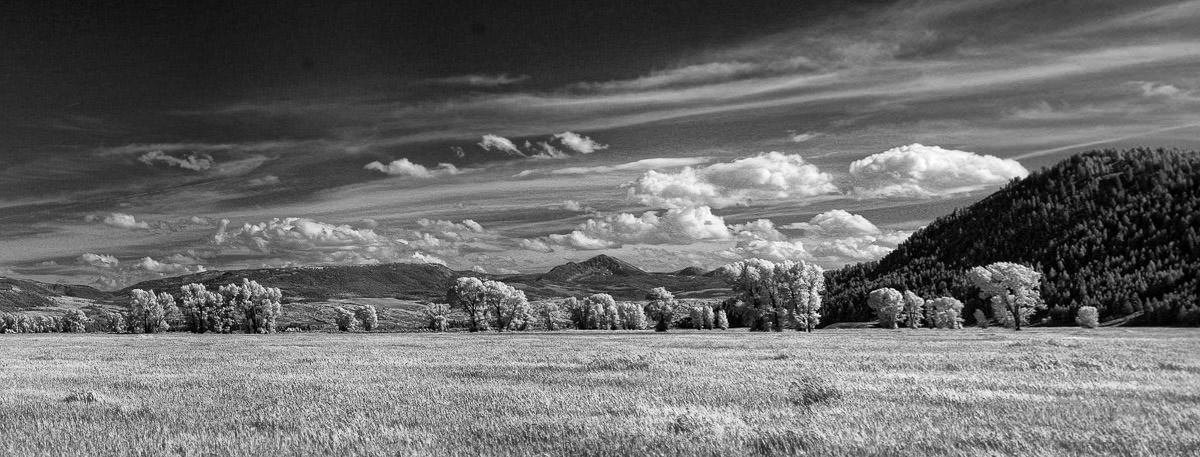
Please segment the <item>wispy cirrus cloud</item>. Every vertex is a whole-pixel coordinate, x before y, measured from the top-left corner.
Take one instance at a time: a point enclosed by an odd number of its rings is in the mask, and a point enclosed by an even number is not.
[[[520,83],[530,79],[530,75],[488,74],[469,74],[465,75],[458,75],[424,80],[428,83],[432,84],[458,86],[485,87],[494,87],[511,85]]]

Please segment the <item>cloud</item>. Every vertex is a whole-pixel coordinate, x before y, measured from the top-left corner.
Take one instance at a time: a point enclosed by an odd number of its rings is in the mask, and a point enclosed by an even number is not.
[[[559,206],[564,210],[574,212],[587,212],[592,211],[592,209],[583,205],[579,202],[575,200],[564,200]]]
[[[783,228],[804,230],[815,234],[830,235],[873,235],[880,234],[881,230],[866,218],[860,215],[850,213],[839,208],[815,215],[808,223],[797,223],[788,225]]]
[[[668,168],[674,168],[704,163],[710,160],[704,157],[695,157],[691,158],[650,158],[622,164],[605,166],[575,167],[568,167],[546,171],[540,170],[526,170],[515,176],[522,177],[534,174],[543,173],[554,175],[569,175],[600,174],[618,171],[638,171]]]
[[[861,197],[932,197],[968,191],[1003,184],[1014,178],[1023,178],[1030,173],[1018,161],[964,151],[947,149],[915,143],[895,148],[852,162],[849,171],[854,187],[854,193]]]
[[[725,256],[737,258],[761,258],[775,261],[790,260],[808,260],[812,257],[806,250],[802,241],[790,239],[776,229],[773,222],[768,219],[759,219],[745,224],[736,224],[729,227],[736,237],[735,245],[725,252]]]
[[[112,213],[103,219],[103,223],[110,226],[127,229],[137,229],[148,230],[150,227],[148,223],[143,221],[137,221],[134,216],[128,214],[118,213]]]
[[[143,257],[139,262],[134,265],[134,268],[163,275],[172,274],[180,274],[200,272],[205,271],[204,266],[195,265],[191,266],[175,263],[170,263],[157,261],[149,257]]]
[[[525,149],[531,153],[530,158],[539,159],[564,159],[570,157],[570,156],[556,147],[546,142],[539,142],[533,143],[526,141],[524,145]]]
[[[488,74],[466,74],[425,80],[429,83],[440,85],[450,85],[480,87],[495,87],[509,85],[519,83],[531,78],[527,75],[512,76],[507,74],[486,75]]]
[[[272,186],[276,185],[280,183],[280,179],[276,176],[272,175],[266,175],[261,177],[251,179],[247,183],[248,186],[255,187]]]
[[[1134,82],[1140,90],[1143,97],[1148,98],[1154,98],[1179,101],[1193,101],[1200,100],[1200,96],[1194,95],[1194,91],[1182,89],[1174,85],[1154,82],[1142,81]]]
[[[142,163],[153,166],[157,163],[163,163],[172,166],[195,171],[202,171],[207,170],[213,166],[214,162],[211,155],[192,153],[185,158],[179,158],[166,154],[159,150],[154,150],[141,155],[138,159]]]
[[[364,169],[378,171],[393,176],[405,176],[419,178],[430,178],[439,176],[454,175],[461,173],[461,170],[452,164],[446,163],[439,163],[436,168],[430,169],[422,165],[413,163],[406,158],[402,158],[385,165],[378,161],[371,162],[364,166]]]
[[[418,230],[392,229],[385,235],[372,228],[355,228],[349,225],[337,225],[304,218],[291,217],[255,223],[245,223],[239,228],[230,228],[229,220],[223,220],[210,241],[220,250],[219,254],[229,254],[239,258],[260,257],[270,261],[347,264],[368,264],[386,262],[420,262],[446,264],[439,256],[452,256],[459,259],[464,250],[494,249],[489,246],[500,237],[469,218],[458,223],[449,221],[424,219],[418,221]]]
[[[626,184],[631,197],[648,206],[678,208],[704,205],[719,208],[737,205],[748,205],[752,199],[765,199],[814,196],[838,191],[830,175],[822,172],[814,165],[807,163],[799,156],[770,151],[755,156],[695,169],[688,167],[677,173],[648,172],[634,182]]]
[[[411,259],[416,261],[416,263],[434,264],[439,265],[446,266],[446,262],[442,259],[435,256],[430,255],[420,252],[416,252],[411,255]]]
[[[113,268],[118,266],[120,262],[117,258],[111,255],[105,255],[90,253],[86,253],[77,258],[81,263],[85,263],[92,266],[100,268]]]
[[[628,244],[689,244],[697,241],[710,240],[726,240],[732,236],[721,217],[712,214],[709,207],[695,207],[697,208],[669,209],[660,216],[652,211],[648,211],[639,216],[627,213],[590,219],[568,234],[553,234],[546,237],[547,243],[576,249],[589,250],[616,248]]]
[[[526,157],[526,154],[522,153],[512,141],[504,137],[492,134],[487,134],[482,136],[481,141],[477,144],[486,151],[495,151],[504,152],[511,156]]]
[[[820,134],[813,132],[807,132],[799,133],[795,131],[791,131],[789,134],[789,138],[792,142],[799,143],[806,142],[815,138]]]
[[[814,261],[834,268],[848,263],[879,259],[893,250],[913,232],[903,231],[883,231],[861,215],[855,215],[843,210],[832,210],[815,216],[807,223],[790,224],[780,228],[804,230],[804,235],[794,238],[786,236],[776,228],[773,222],[767,219],[759,219],[748,223],[731,225],[730,229],[735,233],[736,241],[735,246],[724,252],[724,256],[735,258],[755,257],[773,260],[801,260]]]
[[[539,239],[520,239],[518,245],[521,249],[526,250],[546,253],[555,251],[545,240]]]
[[[588,137],[569,131],[564,132],[553,135],[553,138],[560,141],[564,146],[574,151],[584,154],[588,154],[600,150],[607,149],[609,146],[595,141]]]

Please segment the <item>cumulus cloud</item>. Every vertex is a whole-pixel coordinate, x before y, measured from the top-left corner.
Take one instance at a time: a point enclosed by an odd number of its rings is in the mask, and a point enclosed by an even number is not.
[[[607,149],[609,146],[595,141],[588,137],[569,131],[564,132],[553,135],[553,138],[559,141],[565,147],[577,152],[584,154],[588,154],[600,150]]]
[[[833,184],[831,175],[820,171],[815,165],[807,163],[798,155],[770,152],[725,163],[719,163],[699,168],[688,167],[676,173],[666,173],[653,170],[647,172],[634,182],[626,184],[631,197],[648,206],[679,208],[705,205],[718,208],[749,204],[753,199],[772,198],[804,197],[836,192],[838,188]]]
[[[482,74],[466,74],[425,80],[431,84],[479,87],[495,87],[519,83],[529,79],[529,75],[519,75],[515,76],[507,74],[498,74],[494,75]]]
[[[564,210],[574,212],[589,212],[593,209],[585,206],[579,202],[575,200],[568,200],[563,201],[559,206]]]
[[[201,154],[193,153],[184,158],[178,158],[167,154],[160,150],[153,150],[142,155],[137,159],[143,163],[152,166],[159,163],[195,171],[202,171],[207,170],[213,166],[214,161],[211,155],[200,153]]]
[[[773,260],[801,260],[814,261],[826,266],[837,267],[852,262],[876,260],[891,252],[913,232],[896,230],[882,230],[865,218],[842,210],[833,210],[816,215],[807,223],[790,224],[779,228],[788,229],[800,229],[804,231],[800,237],[789,237],[778,230],[772,221],[764,219],[729,226],[736,239],[735,246],[723,252],[723,256],[730,258],[744,258],[755,257]]]
[[[544,240],[538,239],[521,239],[518,243],[519,247],[524,250],[547,253],[552,252],[555,250]]]
[[[673,208],[660,215],[652,211],[648,211],[639,216],[627,213],[590,219],[568,234],[553,234],[546,237],[547,243],[584,250],[616,248],[628,244],[689,244],[697,241],[730,239],[732,235],[721,217],[712,214],[709,207],[696,207],[694,208]]]
[[[1014,160],[914,143],[910,145],[895,148],[855,161],[850,165],[849,172],[854,185],[854,193],[861,197],[931,197],[956,193],[1002,184],[1012,179],[1026,177],[1030,173],[1020,163]]]
[[[106,255],[90,253],[86,253],[81,255],[78,260],[83,263],[100,268],[113,268],[118,266],[120,262],[117,258],[111,255]]]
[[[122,213],[112,213],[108,216],[104,217],[103,223],[110,226],[127,229],[149,229],[150,227],[148,223],[143,221],[137,221],[135,217],[131,215]]]
[[[416,263],[434,264],[439,265],[446,266],[446,262],[442,259],[435,256],[430,255],[420,252],[416,252],[411,255],[411,259],[416,261]]]
[[[503,152],[511,156],[527,157],[526,154],[522,153],[512,141],[504,137],[492,134],[487,134],[482,136],[481,142],[477,143],[484,151],[494,151]]]
[[[155,260],[150,257],[143,257],[139,262],[134,265],[134,268],[162,275],[173,274],[180,274],[200,272],[205,271],[204,266],[194,265],[187,265],[176,263],[162,262]]]
[[[861,215],[853,214],[841,209],[834,209],[814,216],[808,223],[797,223],[784,226],[786,228],[803,230],[816,234],[839,235],[879,235],[881,231],[877,226]]]
[[[371,162],[364,166],[364,169],[378,171],[393,176],[405,176],[419,178],[431,178],[439,176],[454,175],[461,173],[461,170],[456,167],[452,164],[444,163],[439,163],[436,168],[430,169],[422,165],[413,163],[406,158],[402,158],[385,165],[378,161]]]

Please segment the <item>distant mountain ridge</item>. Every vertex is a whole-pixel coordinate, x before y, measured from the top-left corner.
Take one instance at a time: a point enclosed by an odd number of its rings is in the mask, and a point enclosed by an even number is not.
[[[579,263],[572,262],[554,267],[540,278],[544,280],[555,281],[573,281],[594,276],[630,276],[647,275],[646,271],[625,261],[607,255],[601,254]]]

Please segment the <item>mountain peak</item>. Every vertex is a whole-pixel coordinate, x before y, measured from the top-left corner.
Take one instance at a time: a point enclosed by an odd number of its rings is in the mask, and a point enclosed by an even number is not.
[[[543,276],[543,278],[558,281],[569,281],[594,276],[631,276],[647,274],[644,270],[625,261],[604,254],[600,254],[581,262],[570,262],[553,268]]]

